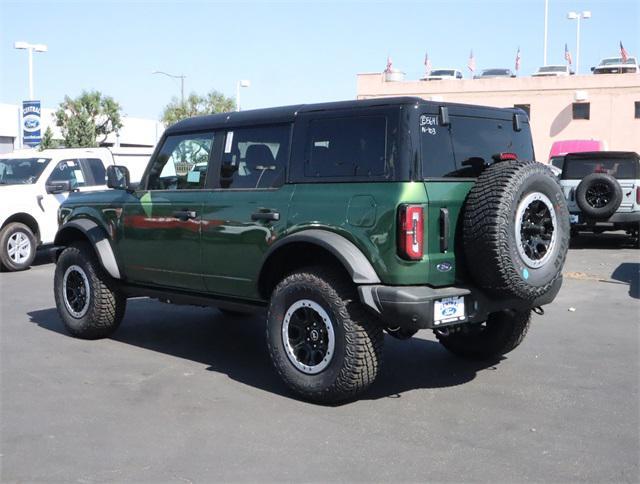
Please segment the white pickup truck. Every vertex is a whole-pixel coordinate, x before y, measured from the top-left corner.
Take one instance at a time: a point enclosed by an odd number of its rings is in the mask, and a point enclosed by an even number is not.
[[[22,150],[0,155],[0,268],[9,271],[24,270],[32,264],[39,246],[52,243],[57,229],[57,209],[72,191],[93,191],[106,189],[106,166],[114,164],[124,165],[137,175],[141,175],[151,154],[150,149],[137,149],[79,148],[75,149]]]

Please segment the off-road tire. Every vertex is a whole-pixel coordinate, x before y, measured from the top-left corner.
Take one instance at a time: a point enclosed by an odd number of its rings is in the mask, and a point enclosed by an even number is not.
[[[0,268],[8,272],[21,271],[29,268],[35,259],[37,246],[37,241],[35,236],[31,230],[27,225],[18,222],[14,222],[6,225],[0,232]],[[11,237],[20,236],[21,234],[29,244],[29,254],[25,260],[18,262],[12,259],[9,254],[9,244]]]
[[[522,312],[508,310],[491,314],[486,322],[482,324],[467,324],[458,331],[447,334],[443,332],[435,331],[436,337],[445,348],[455,355],[470,359],[484,360],[497,358],[508,353],[521,344],[529,329],[531,312],[530,310]]]
[[[75,243],[63,250],[56,264],[54,280],[54,294],[58,312],[68,332],[73,336],[84,339],[98,339],[108,337],[117,329],[124,315],[126,306],[126,299],[118,289],[115,282],[102,268],[92,247],[89,243],[83,241]],[[67,305],[64,294],[64,279],[66,271],[73,266],[79,267],[85,273],[89,286],[88,306],[85,313],[80,317],[74,316]]]
[[[575,197],[576,203],[585,217],[595,220],[605,220],[612,216],[620,206],[623,198],[622,189],[619,183],[613,176],[603,173],[592,173],[584,178],[577,187],[575,193]],[[589,201],[588,191],[597,185],[602,185],[608,189],[610,198],[604,206],[600,207],[593,206]]]
[[[569,215],[565,198],[558,181],[546,166],[538,162],[513,160],[495,163],[481,174],[470,191],[464,206],[463,229],[464,250],[468,269],[476,284],[495,297],[512,298],[529,301],[544,295],[549,291],[560,276],[569,246],[570,234]],[[539,267],[531,267],[522,255],[524,244],[518,245],[516,231],[517,224],[516,215],[529,196],[543,196],[551,203],[550,217],[552,209],[555,216],[555,237],[549,247],[547,257],[541,258]]]
[[[383,353],[383,330],[377,322],[360,303],[354,285],[340,271],[318,267],[298,271],[284,278],[276,287],[271,296],[267,318],[267,342],[272,361],[278,374],[293,391],[304,399],[320,403],[333,403],[352,399],[361,394],[373,383],[380,371]],[[332,358],[326,368],[317,374],[306,374],[291,363],[284,346],[282,331],[286,312],[296,301],[310,300],[318,304],[329,316],[335,333],[335,346]]]

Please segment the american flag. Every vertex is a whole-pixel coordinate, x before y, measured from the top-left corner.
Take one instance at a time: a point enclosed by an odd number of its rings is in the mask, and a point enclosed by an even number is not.
[[[473,50],[471,50],[467,66],[469,70],[473,73],[475,70],[476,66]]]
[[[426,51],[424,60],[425,72],[425,76],[428,76],[430,73],[432,69],[431,61],[430,60],[428,56],[428,51],[427,53]]]
[[[520,51],[520,47],[518,47],[518,48],[515,60],[515,70],[518,71],[519,71],[520,67],[521,56]]]
[[[620,53],[622,60],[623,63],[626,63],[628,58],[628,54],[621,41],[620,42]]]
[[[569,52],[567,44],[565,42],[565,50],[564,57],[566,61],[567,61],[569,65],[572,65],[572,58],[570,52]]]
[[[389,55],[387,58],[387,62],[386,67],[384,71],[386,73],[390,73],[392,70],[392,61]]]

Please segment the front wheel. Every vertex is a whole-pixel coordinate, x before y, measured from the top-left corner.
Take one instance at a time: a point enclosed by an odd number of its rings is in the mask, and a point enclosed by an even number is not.
[[[107,337],[117,329],[124,315],[126,304],[126,299],[116,287],[115,282],[102,268],[92,247],[86,242],[78,242],[64,249],[57,262],[54,279],[54,294],[58,312],[68,332],[75,337],[86,339],[97,339]]]
[[[455,355],[471,359],[478,359],[483,360],[496,358],[511,351],[521,344],[528,331],[530,320],[531,310],[521,311],[506,310],[498,313],[492,313],[484,323],[478,324],[467,324],[454,330],[435,330],[436,337],[445,348]]]
[[[36,238],[29,227],[19,222],[14,222],[6,225],[0,232],[0,266],[8,271],[19,271],[24,270],[30,267],[36,255]]]
[[[352,398],[364,392],[373,382],[379,373],[382,361],[383,330],[369,315],[359,302],[352,283],[342,273],[321,268],[312,268],[292,274],[280,282],[272,293],[267,319],[267,340],[271,357],[276,370],[288,386],[305,399],[324,403],[342,401]]]

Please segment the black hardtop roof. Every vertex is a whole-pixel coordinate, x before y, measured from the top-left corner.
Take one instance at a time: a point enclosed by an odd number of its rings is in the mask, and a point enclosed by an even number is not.
[[[612,159],[635,158],[640,158],[637,152],[630,151],[592,151],[588,152],[581,152],[569,153],[565,155],[565,159],[600,159],[605,158]]]
[[[513,113],[521,110],[510,108],[499,108],[446,102],[428,101],[416,96],[396,97],[377,98],[362,100],[353,100],[311,104],[303,104],[250,110],[192,117],[178,122],[169,127],[164,133],[168,134],[209,129],[215,129],[227,126],[237,126],[257,124],[284,123],[293,121],[298,113],[333,111],[380,106],[421,105],[426,105],[436,109],[440,106],[447,106],[450,110],[450,114],[500,117],[509,120]]]

